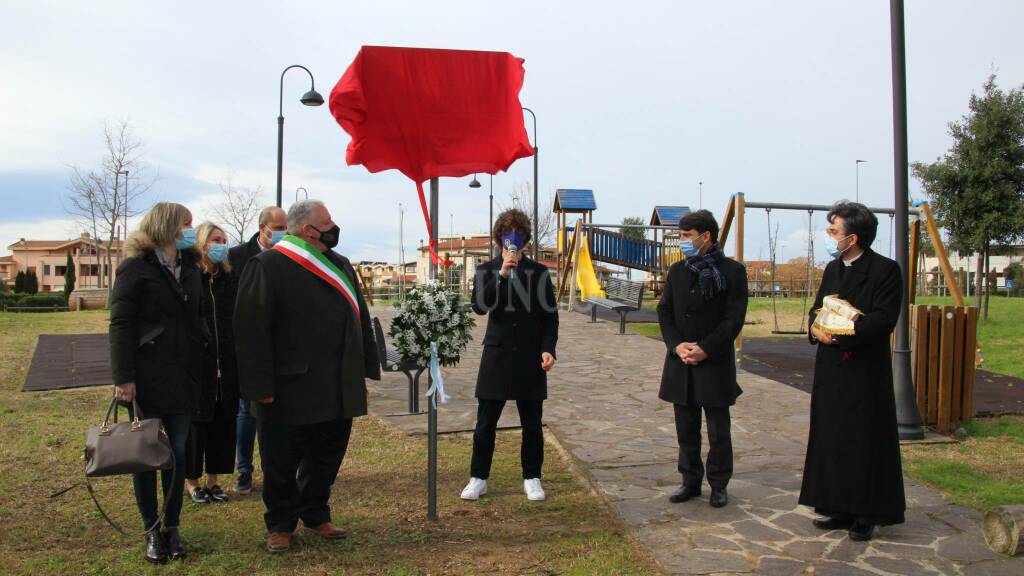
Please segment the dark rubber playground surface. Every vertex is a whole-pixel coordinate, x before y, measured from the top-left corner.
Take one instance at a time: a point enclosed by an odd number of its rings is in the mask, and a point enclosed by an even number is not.
[[[741,368],[758,375],[775,380],[809,393],[812,388],[815,347],[809,344],[805,337],[793,338],[751,338],[743,340]],[[979,369],[975,377],[975,406],[977,415],[1024,414],[1024,380]]]

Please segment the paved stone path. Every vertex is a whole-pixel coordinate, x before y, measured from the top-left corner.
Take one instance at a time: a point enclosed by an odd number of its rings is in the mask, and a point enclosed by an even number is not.
[[[732,411],[735,472],[729,487],[730,504],[717,510],[707,505],[708,486],[702,498],[682,504],[670,504],[666,498],[681,483],[676,467],[677,448],[671,405],[656,398],[665,346],[660,342],[636,334],[618,335],[616,322],[591,323],[582,314],[562,313],[557,363],[549,380],[549,399],[545,404],[544,422],[562,446],[572,455],[592,484],[670,574],[903,574],[1024,575],[1024,558],[1011,559],[993,554],[982,541],[980,513],[947,503],[934,491],[907,481],[908,512],[906,524],[878,529],[872,543],[854,543],[842,531],[822,532],[812,527],[813,511],[797,505],[808,428],[809,394],[750,373],[740,373],[740,385],[745,391]],[[439,421],[442,431],[471,430],[475,420],[473,393],[484,325],[481,321],[459,368],[444,370],[452,402],[440,408]],[[405,376],[392,374],[371,386],[371,410],[380,415],[407,410],[407,392]],[[424,416],[394,416],[385,418],[411,434],[425,432]],[[514,409],[503,414],[502,427],[518,426]],[[386,326],[391,310],[374,308]]]

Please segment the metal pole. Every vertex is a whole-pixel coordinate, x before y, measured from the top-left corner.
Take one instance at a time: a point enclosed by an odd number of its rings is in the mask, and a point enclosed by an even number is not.
[[[494,258],[494,244],[490,237],[493,233],[493,175],[490,175],[490,184],[489,207],[489,223],[488,234],[489,238],[488,242],[489,256],[490,260]]]
[[[702,181],[699,181],[699,209],[702,209]]]
[[[437,518],[437,412],[432,398],[427,402],[428,409],[428,519],[435,522]],[[438,178],[431,178],[430,183],[430,196],[431,238],[437,238],[438,230],[439,183]],[[434,281],[437,277],[437,265],[431,257],[429,269],[429,279]],[[432,383],[428,370],[428,388]]]
[[[283,115],[279,115],[278,120],[277,166],[276,193],[276,207],[282,207],[282,173],[283,151],[283,139],[284,119]]]
[[[902,272],[903,288],[898,321],[895,328],[893,363],[894,389],[899,436],[901,440],[923,439],[924,433],[912,383],[909,339],[908,294],[906,288],[909,284],[908,253],[908,164],[907,130],[906,75],[904,24],[904,6],[902,0],[890,0],[891,22],[891,48],[893,97],[895,202],[896,260]]]
[[[522,109],[530,113],[533,119],[533,129],[534,175],[533,190],[534,194],[533,203],[533,247],[532,254],[534,261],[538,260],[539,241],[538,200],[538,157],[539,151],[537,139],[537,125],[535,113],[530,108],[523,107]]]

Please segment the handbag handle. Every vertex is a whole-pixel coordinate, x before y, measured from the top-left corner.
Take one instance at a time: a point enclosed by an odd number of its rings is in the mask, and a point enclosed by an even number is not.
[[[111,401],[100,427],[100,433],[105,434],[109,432],[109,427],[111,414],[113,414],[113,424],[118,423],[118,412],[119,402],[115,396]],[[136,431],[141,430],[140,419],[144,419],[141,409],[138,404],[136,398],[133,398],[131,407],[133,416],[131,430]]]

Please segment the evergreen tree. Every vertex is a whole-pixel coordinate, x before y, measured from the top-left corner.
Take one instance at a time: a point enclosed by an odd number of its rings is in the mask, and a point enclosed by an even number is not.
[[[955,143],[945,156],[932,163],[913,163],[913,174],[920,180],[929,197],[938,223],[948,231],[951,246],[961,252],[973,252],[978,255],[976,282],[976,306],[982,307],[981,292],[989,284],[983,282],[991,246],[1009,244],[1024,237],[1024,92],[1016,88],[1005,92],[997,87],[993,74],[984,85],[984,95],[972,94],[969,103],[969,113],[948,127]],[[983,318],[988,316],[988,290],[985,290]]]
[[[73,261],[70,250],[67,254],[66,265],[66,269],[64,277],[65,281],[64,290],[65,302],[69,302],[70,294],[75,290],[76,278]]]

